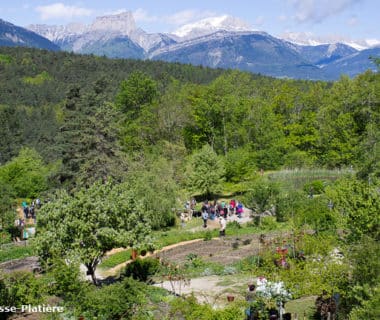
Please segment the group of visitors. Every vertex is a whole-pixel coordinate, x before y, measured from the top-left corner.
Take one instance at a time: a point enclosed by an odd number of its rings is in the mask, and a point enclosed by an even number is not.
[[[41,199],[37,198],[30,203],[30,205],[24,200],[21,204],[23,212],[23,217],[19,216],[19,218],[15,220],[15,225],[18,229],[20,232],[20,237],[15,237],[15,240],[20,239],[24,239],[28,237],[26,235],[25,237],[25,232],[24,228],[26,227],[26,220],[29,219],[33,219],[33,223],[36,224],[36,216],[37,210],[41,208],[42,204]]]
[[[36,209],[40,209],[42,205],[41,200],[38,198],[31,202],[30,207],[26,201],[24,201],[22,202],[22,206],[24,215],[24,219],[33,218],[35,224],[36,222]]]
[[[241,219],[244,208],[242,203],[233,199],[231,199],[228,204],[225,200],[218,202],[220,201],[215,200],[212,202],[205,200],[202,204],[201,209],[199,213],[203,221],[203,227],[207,229],[208,220],[213,220],[218,219],[220,227],[220,236],[224,236],[227,222],[228,216],[233,216],[235,213],[239,219],[240,217]],[[185,210],[191,214],[191,216],[194,212],[196,216],[198,211],[195,211],[196,201],[193,197],[190,201],[186,201],[185,206]]]
[[[244,209],[244,207],[242,203],[233,199],[228,203],[224,201],[219,202],[215,200],[212,204],[207,200],[202,203],[201,212],[203,218],[214,220],[216,218],[222,217],[227,220],[228,216],[233,216],[235,213],[241,219]]]
[[[202,202],[200,211],[197,211],[196,208],[197,203],[194,197],[192,199],[185,202],[184,207],[184,212],[180,212],[180,217],[182,226],[184,226],[186,221],[190,219],[194,216],[201,217],[203,221],[203,228],[207,228],[208,220],[213,220],[218,219],[220,228],[219,232],[220,236],[225,236],[225,231],[228,217],[232,217],[235,213],[238,218],[242,218],[242,215],[244,211],[244,207],[242,203],[232,198],[229,202],[223,201],[219,201],[215,200],[212,202],[206,200]]]
[[[29,219],[33,219],[34,224],[36,223],[36,219],[37,211],[38,210],[42,207],[42,203],[40,199],[39,198],[35,198],[30,204],[30,205],[24,200],[21,205],[22,207],[23,213],[24,215],[23,220]],[[46,199],[48,200],[45,200],[45,203],[50,201],[50,199]]]

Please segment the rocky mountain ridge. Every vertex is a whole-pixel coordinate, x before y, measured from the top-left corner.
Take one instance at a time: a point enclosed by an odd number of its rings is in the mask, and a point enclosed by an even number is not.
[[[373,48],[369,51],[360,51],[343,43],[339,43],[312,45],[302,45],[272,36],[265,32],[254,30],[246,23],[236,18],[225,15],[220,17],[209,18],[181,27],[172,34],[154,33],[148,33],[137,27],[132,12],[124,12],[119,14],[100,17],[96,18],[93,23],[88,25],[78,24],[71,24],[64,26],[33,25],[29,26],[30,30],[48,39],[63,50],[87,54],[103,55],[113,58],[123,58],[150,59],[193,64],[219,68],[228,68],[237,69],[279,77],[310,79],[334,80],[339,78],[341,74],[355,75],[369,69],[376,70],[376,66],[368,59],[367,53],[376,56],[380,56],[380,48]],[[356,63],[351,63],[351,58]]]

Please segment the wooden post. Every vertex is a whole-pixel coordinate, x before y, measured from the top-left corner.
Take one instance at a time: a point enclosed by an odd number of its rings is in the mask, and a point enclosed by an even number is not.
[[[133,261],[136,260],[136,259],[138,255],[138,253],[136,249],[132,249],[131,256],[131,257]]]

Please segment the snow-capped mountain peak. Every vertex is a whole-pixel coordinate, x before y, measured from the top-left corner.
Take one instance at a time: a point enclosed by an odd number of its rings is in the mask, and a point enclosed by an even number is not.
[[[39,24],[31,25],[28,26],[28,29],[39,34],[43,36],[51,41],[58,41],[70,36],[78,35],[82,34],[87,31],[88,27],[86,25],[78,23],[70,23],[70,24],[63,26]]]
[[[207,18],[188,24],[184,25],[172,33],[176,36],[185,39],[189,39],[213,33],[220,30],[229,31],[255,31],[249,24],[242,20],[238,18],[227,15],[218,16]]]
[[[127,11],[119,14],[114,15],[110,15],[98,17],[96,19],[92,24],[90,28],[92,30],[99,30],[114,31],[120,33],[124,35],[129,35],[136,30],[136,26],[134,18],[132,12]]]

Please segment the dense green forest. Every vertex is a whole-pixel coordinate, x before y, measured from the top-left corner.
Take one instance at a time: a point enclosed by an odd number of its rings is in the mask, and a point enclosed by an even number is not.
[[[202,199],[218,198],[226,189],[241,196],[247,206],[260,213],[276,204],[277,210],[276,223],[286,223],[293,230],[304,227],[305,220],[313,230],[334,232],[342,229],[346,235],[343,241],[349,253],[350,275],[337,284],[340,289],[345,286],[341,312],[352,319],[371,319],[379,298],[378,275],[379,242],[380,114],[380,74],[369,71],[352,79],[343,75],[339,81],[330,82],[278,79],[236,71],[213,69],[154,61],[124,60],[23,48],[2,48],[0,53],[0,187],[2,198],[0,218],[3,238],[9,240],[14,230],[15,209],[23,199],[50,198],[39,214],[35,250],[48,267],[47,279],[55,278],[56,288],[47,288],[43,281],[24,274],[36,288],[44,288],[46,296],[60,296],[74,314],[89,312],[92,307],[108,319],[154,319],[155,313],[147,315],[140,308],[148,299],[151,304],[155,296],[145,285],[128,278],[110,286],[94,289],[78,280],[78,270],[66,265],[62,259],[75,255],[73,266],[82,261],[92,277],[105,252],[116,247],[150,248],[154,245],[153,232],[176,225],[176,209],[182,208],[182,202],[192,196]],[[275,180],[275,173],[285,169],[310,170],[314,168],[348,173],[329,179],[315,179],[293,189]],[[8,277],[0,278],[0,300],[3,305],[22,302],[34,303],[44,301],[30,289],[24,296],[12,293],[11,286],[22,286],[22,282]],[[122,295],[123,309],[119,306],[114,315],[101,307],[101,299],[117,294]],[[186,301],[178,312],[186,315],[186,308],[196,308],[193,301]],[[306,203],[305,196],[311,189],[320,197]],[[222,314],[203,309],[211,317],[198,319],[221,319]],[[223,319],[236,319],[227,316],[235,306],[226,311]],[[334,207],[326,206],[330,200]]]

